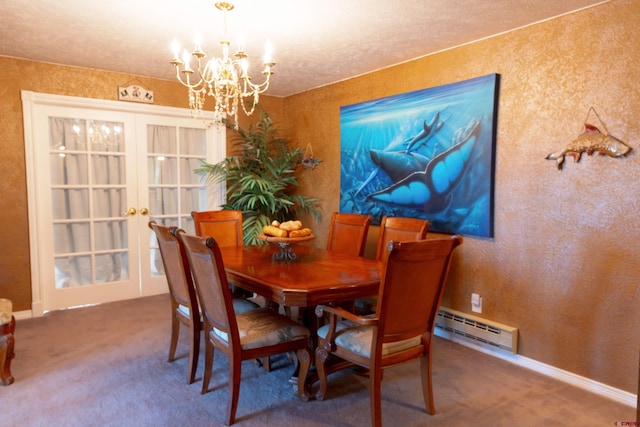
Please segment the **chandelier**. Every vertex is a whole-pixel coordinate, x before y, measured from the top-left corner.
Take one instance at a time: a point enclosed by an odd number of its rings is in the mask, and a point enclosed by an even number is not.
[[[216,8],[224,13],[224,38],[219,42],[222,48],[222,57],[214,57],[205,62],[206,55],[201,47],[198,34],[196,37],[194,50],[190,53],[185,49],[180,60],[179,55],[180,48],[177,41],[173,41],[173,57],[169,62],[175,66],[177,79],[188,88],[189,106],[194,117],[201,116],[207,95],[212,97],[215,103],[215,114],[218,120],[225,114],[233,117],[237,127],[239,103],[247,116],[252,114],[259,99],[259,94],[267,90],[274,65],[272,59],[269,45],[265,54],[262,73],[265,77],[264,82],[260,84],[253,83],[248,73],[248,58],[241,46],[233,57],[229,56],[230,43],[227,37],[227,13],[234,9],[234,4],[227,2],[215,2]],[[195,69],[191,67],[191,57],[195,58]]]

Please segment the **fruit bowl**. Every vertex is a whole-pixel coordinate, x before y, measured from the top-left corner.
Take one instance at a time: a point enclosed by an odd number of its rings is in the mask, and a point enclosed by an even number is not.
[[[307,242],[315,239],[315,236],[312,234],[300,237],[282,237],[268,236],[262,233],[257,236],[258,239],[278,246],[280,250],[272,255],[275,260],[294,260],[298,257],[292,250],[297,243]]]

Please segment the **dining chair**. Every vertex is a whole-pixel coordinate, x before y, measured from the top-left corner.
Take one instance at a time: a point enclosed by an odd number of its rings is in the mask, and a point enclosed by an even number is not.
[[[386,251],[388,250],[388,242],[392,240],[397,241],[413,241],[425,239],[431,223],[428,219],[424,219],[405,217],[383,216],[380,225],[380,230],[377,242],[376,259],[382,261]]]
[[[351,254],[357,256],[363,256],[366,243],[367,235],[371,220],[370,216],[362,214],[344,213],[334,212],[331,218],[326,250],[335,252]]]
[[[415,241],[425,239],[431,223],[428,219],[422,219],[406,217],[383,216],[381,221],[379,234],[377,242],[376,259],[382,261],[386,253],[389,241]],[[355,308],[358,314],[368,314],[374,312],[377,302],[377,297],[373,296],[368,298],[359,299],[355,301]]]
[[[328,374],[350,366],[359,366],[369,370],[369,383],[371,415],[371,424],[375,427],[381,426],[381,386],[383,369],[416,359],[420,360],[423,398],[428,414],[435,414],[432,385],[431,348],[435,320],[447,279],[454,249],[462,243],[462,237],[454,235],[447,239],[430,239],[412,242],[390,242],[384,260],[377,309],[374,316],[359,316],[336,306],[319,305],[316,309],[317,317],[329,315],[329,322],[318,330],[318,342],[315,354],[315,360],[320,386],[316,394],[317,400],[325,400],[328,388]],[[330,356],[335,356],[331,366],[326,365]],[[411,287],[406,286],[407,279],[413,283]]]
[[[195,234],[199,236],[209,236],[215,238],[219,246],[223,247],[230,246],[244,246],[243,233],[243,218],[241,210],[211,210],[209,211],[192,211],[191,215],[194,221],[195,230]],[[232,291],[236,297],[250,298],[253,294],[231,284]]]
[[[208,211],[192,211],[191,215],[194,221],[195,231],[195,235],[213,237],[220,247],[235,246],[244,246],[243,221],[242,210],[210,210]],[[233,294],[236,298],[249,298],[253,297],[253,293],[247,291],[231,283],[230,287]],[[269,357],[258,361],[263,367],[268,373],[271,369]]]
[[[241,246],[244,244],[243,239],[243,219],[241,210],[211,210],[209,211],[192,211],[191,215],[194,221],[195,230],[195,234],[199,236],[210,236],[216,239],[218,245],[222,247],[229,246]]]
[[[298,373],[296,395],[305,402],[309,398],[305,384],[311,360],[309,348],[310,329],[266,307],[241,313],[234,312],[231,300],[231,294],[219,246],[214,238],[191,235],[179,229],[178,234],[186,249],[203,314],[205,337],[205,370],[203,378],[202,393],[208,392],[213,364],[214,348],[225,354],[229,360],[228,396],[225,420],[226,425],[234,424],[240,390],[242,361],[267,357],[277,354],[295,352]]]
[[[211,210],[209,211],[192,211],[191,215],[194,221],[195,231],[195,235],[213,237],[220,247],[237,246],[244,246],[243,233],[243,216],[241,210]],[[236,298],[249,298],[253,297],[253,293],[247,291],[231,283],[230,286],[232,293]],[[270,358],[266,358],[258,361],[268,373],[271,369]]]
[[[154,231],[159,248],[169,289],[171,305],[171,334],[168,361],[173,362],[175,358],[181,323],[189,328],[190,344],[189,357],[187,373],[187,384],[194,383],[198,363],[202,323],[198,301],[186,253],[182,244],[176,236],[177,227],[161,225],[154,221],[150,221],[147,226]],[[260,307],[252,302],[244,299],[235,298],[233,302],[234,309],[240,312]]]

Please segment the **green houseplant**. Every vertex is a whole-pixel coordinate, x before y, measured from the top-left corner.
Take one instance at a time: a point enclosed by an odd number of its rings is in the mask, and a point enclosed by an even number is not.
[[[208,181],[216,183],[226,181],[227,185],[226,195],[228,200],[221,208],[231,210],[241,210],[243,214],[243,222],[244,244],[260,243],[256,236],[262,232],[262,227],[276,220],[281,222],[292,219],[303,213],[310,213],[319,220],[318,199],[294,193],[299,184],[296,175],[297,166],[301,163],[303,154],[300,148],[292,147],[281,137],[277,135],[278,130],[264,110],[260,110],[260,120],[246,130],[240,127],[236,128],[227,120],[223,121],[228,128],[234,128],[238,135],[232,141],[232,155],[215,164],[204,162],[195,172],[206,176]]]

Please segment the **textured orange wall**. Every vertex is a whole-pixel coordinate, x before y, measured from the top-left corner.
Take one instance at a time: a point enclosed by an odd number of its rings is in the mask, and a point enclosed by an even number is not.
[[[640,59],[640,1],[618,0],[513,32],[284,99],[289,134],[302,148],[311,142],[315,156],[324,162],[314,170],[302,172],[302,192],[322,198],[323,223],[315,227],[319,246],[324,244],[330,213],[339,208],[340,145],[339,108],[344,105],[458,81],[492,73],[501,74],[497,143],[494,239],[466,238],[457,256],[443,304],[469,314],[472,291],[483,295],[483,317],[520,328],[519,354],[635,394],[636,390],[638,348],[640,341],[640,133],[640,84],[638,66]],[[569,158],[563,171],[558,171],[553,161],[544,159],[548,153],[561,149],[580,133],[590,106],[595,108],[611,134],[635,147],[631,155],[624,159],[585,156],[577,165]],[[373,229],[371,243],[378,231]]]
[[[495,73],[501,74],[496,172],[495,237],[491,239],[466,238],[457,255],[444,305],[470,313],[470,293],[477,292],[483,296],[483,317],[520,328],[520,351],[522,355],[633,393],[636,389],[638,345],[640,341],[640,223],[639,212],[640,88],[637,67],[640,57],[640,3],[635,0],[616,0],[587,10],[347,81],[287,98],[261,97],[262,103],[286,135],[302,147],[312,144],[314,155],[324,162],[314,170],[303,170],[301,192],[322,198],[323,223],[313,225],[318,245],[324,245],[330,212],[338,209],[340,165],[339,106]],[[4,225],[0,238],[0,296],[13,298],[16,310],[30,310],[31,293],[23,135],[20,90],[115,100],[117,87],[135,79],[155,91],[157,105],[185,107],[185,93],[178,83],[108,72],[45,64],[0,57],[0,159],[1,181],[0,222]],[[633,146],[635,151],[626,159],[586,157],[578,164],[569,161],[561,173],[544,156],[561,148],[578,135],[590,106],[594,106],[612,134]],[[373,228],[370,241],[374,242],[377,230]],[[246,128],[252,120],[240,120]]]

